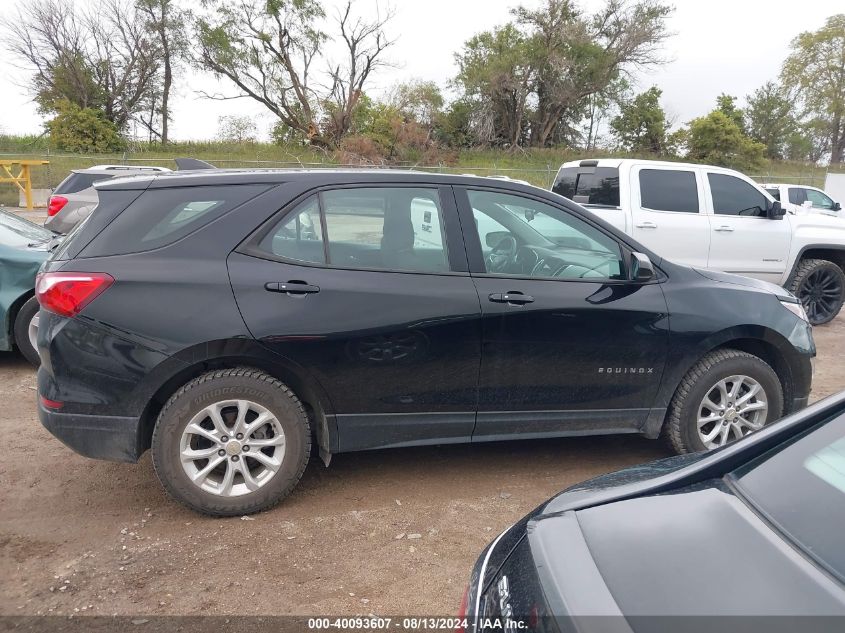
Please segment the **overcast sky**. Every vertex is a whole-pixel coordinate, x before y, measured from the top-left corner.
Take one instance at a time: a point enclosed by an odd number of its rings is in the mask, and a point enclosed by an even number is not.
[[[642,90],[653,84],[663,89],[663,105],[672,121],[679,125],[712,109],[717,95],[722,91],[742,98],[767,80],[776,78],[792,37],[802,31],[818,29],[827,17],[844,9],[838,0],[677,0],[668,26],[674,34],[665,46],[665,56],[672,61],[654,71],[637,77]],[[515,0],[391,0],[396,14],[389,31],[397,40],[389,55],[398,67],[382,71],[374,80],[370,91],[377,94],[395,84],[415,78],[434,81],[444,87],[455,72],[454,54],[471,35],[506,22]],[[217,129],[219,116],[229,114],[255,114],[262,134],[271,126],[272,118],[247,99],[221,102],[198,98],[196,90],[234,94],[226,83],[215,84],[214,78],[191,71],[183,73],[178,82],[171,136],[176,139],[212,139]],[[0,130],[6,133],[39,133],[43,122],[25,89],[17,85],[27,79],[6,54],[0,57]],[[375,13],[377,0],[355,0],[354,8],[364,15]],[[3,0],[0,4],[0,15],[7,15],[27,0]],[[604,4],[603,0],[580,0],[579,6],[591,12]],[[342,0],[327,0],[323,3],[330,15]],[[523,0],[526,6],[538,6],[539,0]]]

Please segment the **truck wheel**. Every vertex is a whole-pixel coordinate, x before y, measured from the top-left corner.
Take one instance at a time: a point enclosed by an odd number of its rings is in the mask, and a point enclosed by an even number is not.
[[[818,325],[831,321],[841,310],[845,296],[845,275],[840,267],[831,261],[816,259],[807,259],[800,262],[791,281],[789,288],[801,301],[806,311],[811,324]]]
[[[738,439],[781,417],[783,409],[783,391],[778,377],[772,368],[761,359],[745,352],[731,349],[720,349],[707,354],[692,367],[682,380],[671,402],[665,430],[672,447],[679,454],[715,449]]]
[[[15,344],[18,349],[25,358],[37,368],[40,364],[40,359],[37,347],[37,336],[40,305],[35,297],[30,297],[21,307],[16,314],[13,331]]]
[[[234,368],[208,372],[187,383],[172,396],[161,410],[154,429],[151,446],[154,469],[163,486],[172,497],[196,511],[215,516],[229,516],[249,514],[270,508],[289,494],[300,480],[310,455],[311,435],[309,421],[301,402],[287,386],[266,373],[251,368]]]

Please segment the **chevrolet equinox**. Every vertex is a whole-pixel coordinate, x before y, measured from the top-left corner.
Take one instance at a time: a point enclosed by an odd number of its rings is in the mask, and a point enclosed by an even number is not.
[[[133,462],[150,448],[156,473],[169,494],[196,510],[215,515],[237,515],[266,509],[288,495],[302,476],[314,443],[326,465],[333,453],[400,446],[617,433],[667,438],[679,453],[717,448],[807,405],[815,348],[804,310],[791,293],[767,282],[672,264],[562,196],[513,181],[380,170],[337,171],[205,170],[122,178],[98,184],[99,208],[73,231],[43,267],[35,288],[40,303],[38,405],[41,422],[59,439],[86,457]]]

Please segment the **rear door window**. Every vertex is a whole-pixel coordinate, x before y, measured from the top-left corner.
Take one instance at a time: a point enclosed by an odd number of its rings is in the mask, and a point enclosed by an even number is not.
[[[85,189],[92,187],[94,183],[112,179],[114,176],[106,174],[76,173],[72,173],[57,186],[53,193],[57,195],[77,193]]]
[[[725,174],[709,173],[708,177],[713,203],[714,213],[722,215],[732,215],[750,217],[765,217],[769,204],[767,198],[756,188],[749,183],[733,176]]]
[[[258,249],[268,254],[294,261],[326,264],[318,195],[313,195],[298,205],[291,213],[287,214],[266,234],[258,245]]]
[[[663,169],[644,169],[639,172],[639,177],[641,196],[641,206],[650,210],[695,213],[699,213],[699,201],[695,171],[690,171]]]
[[[806,197],[805,190],[801,188],[795,187],[790,187],[788,190],[789,203],[797,205],[802,205],[806,201]]]
[[[250,185],[203,186],[155,189],[148,189],[126,208],[83,252],[88,257],[141,252],[163,247],[186,236],[229,211],[267,190],[269,185]]]
[[[329,264],[333,266],[421,272],[443,272],[449,270],[442,212],[438,190],[414,187],[368,187],[325,191],[320,196],[325,219]]]
[[[568,167],[560,169],[552,189],[556,193],[581,204],[615,207],[620,206],[619,179],[619,169],[609,167]]]

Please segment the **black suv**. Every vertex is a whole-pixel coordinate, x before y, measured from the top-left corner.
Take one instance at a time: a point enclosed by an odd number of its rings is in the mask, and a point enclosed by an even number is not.
[[[537,188],[503,180],[375,170],[347,171],[204,171],[119,179],[98,185],[100,203],[95,213],[73,231],[39,274],[39,413],[43,424],[66,444],[88,457],[134,462],[150,447],[156,472],[170,494],[195,509],[215,515],[241,514],[267,508],[288,494],[301,478],[314,442],[326,464],[333,453],[387,447],[591,434],[638,433],[654,439],[665,434],[680,453],[718,447],[806,404],[811,385],[812,333],[801,307],[789,292],[765,282],[670,264],[567,199]]]

